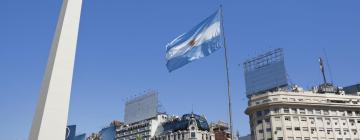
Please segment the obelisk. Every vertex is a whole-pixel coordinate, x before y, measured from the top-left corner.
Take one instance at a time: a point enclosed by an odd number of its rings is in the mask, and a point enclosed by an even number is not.
[[[79,25],[81,12],[82,0],[63,0],[63,2],[52,44],[45,73],[35,114],[33,119],[32,126],[30,131],[29,140],[65,140],[66,128],[67,123],[71,89],[73,72]]]

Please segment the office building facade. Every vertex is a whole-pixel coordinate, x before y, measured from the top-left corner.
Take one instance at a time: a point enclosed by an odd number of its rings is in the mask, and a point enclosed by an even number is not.
[[[247,116],[249,114],[252,140],[360,140],[360,96],[356,95],[347,95],[343,92],[335,93],[319,93],[311,91],[294,90],[292,91],[274,91],[252,96],[249,98],[248,107],[246,111]]]

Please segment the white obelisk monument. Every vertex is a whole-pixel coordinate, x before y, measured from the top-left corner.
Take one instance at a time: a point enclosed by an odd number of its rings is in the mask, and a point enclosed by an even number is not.
[[[67,122],[70,99],[73,71],[75,56],[77,41],[80,17],[81,12],[82,0],[63,0],[63,3],[59,17],[48,61],[45,74],[42,85],[38,102],[29,137],[29,140],[65,140]]]

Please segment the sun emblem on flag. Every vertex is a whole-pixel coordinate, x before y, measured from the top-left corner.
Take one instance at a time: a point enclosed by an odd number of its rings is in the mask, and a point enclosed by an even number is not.
[[[189,47],[193,47],[194,46],[196,42],[195,39],[191,39],[193,40],[189,41],[188,45]]]

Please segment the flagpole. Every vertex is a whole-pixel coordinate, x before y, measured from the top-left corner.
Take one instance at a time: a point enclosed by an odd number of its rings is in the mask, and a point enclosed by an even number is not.
[[[223,12],[222,5],[220,5],[221,15],[221,22],[222,34],[224,39],[223,41],[224,47],[225,65],[226,69],[227,85],[228,101],[229,120],[231,140],[233,139],[233,135],[232,118],[232,106],[231,102],[230,85],[229,74],[228,61],[227,50],[226,43],[226,39],[224,30],[223,19]]]

